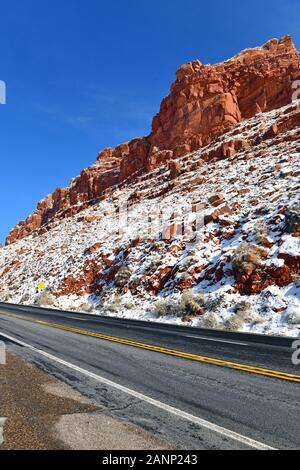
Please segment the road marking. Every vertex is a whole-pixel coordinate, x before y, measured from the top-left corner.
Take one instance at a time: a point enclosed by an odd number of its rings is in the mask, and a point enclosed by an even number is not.
[[[66,316],[65,318],[68,319],[72,319],[77,321],[77,320],[81,321],[85,321],[87,320],[83,318],[79,318]]]
[[[214,357],[205,356],[189,353],[179,350],[175,350],[158,346],[138,342],[91,331],[65,326],[61,324],[52,323],[17,314],[7,313],[4,311],[0,310],[0,313],[8,317],[19,319],[45,326],[99,339],[112,342],[118,343],[168,355],[182,358],[204,363],[237,370],[273,378],[300,383],[300,375],[288,373],[281,371],[268,369],[231,361],[218,359]]]
[[[247,343],[239,342],[230,340],[220,339],[209,338],[201,336],[191,335],[184,335],[185,337],[198,339],[210,341],[226,343],[238,345],[246,346],[250,345]]]
[[[7,339],[31,350],[53,361],[78,372],[95,380],[127,394],[156,407],[195,424],[203,428],[207,429],[223,436],[226,438],[232,439],[245,445],[258,450],[276,450],[276,449],[256,440],[230,430],[181,410],[129,388],[119,384],[62,359],[46,352],[4,333],[0,332],[0,335]]]

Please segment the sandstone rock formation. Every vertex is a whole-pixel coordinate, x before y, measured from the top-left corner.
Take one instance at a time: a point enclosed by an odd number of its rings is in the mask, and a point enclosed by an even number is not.
[[[144,319],[182,322],[206,328],[224,328],[268,334],[284,334],[290,336],[299,336],[300,286],[300,100],[274,110],[258,114],[237,124],[214,139],[212,143],[184,156],[172,158],[165,164],[158,149],[155,154],[159,166],[114,187],[107,187],[100,199],[89,199],[76,203],[66,211],[57,212],[51,221],[37,229],[30,237],[24,238],[0,249],[0,300],[14,303],[48,305],[66,310],[74,310]],[[90,188],[87,169],[81,176],[82,190],[89,194]],[[111,165],[112,151],[106,149],[100,159]],[[67,201],[65,190],[56,190],[56,200]],[[45,295],[40,293],[40,284],[46,286]],[[127,150],[125,145],[119,149],[120,154]],[[39,204],[47,209],[47,200]]]
[[[116,149],[106,148],[99,154],[95,164],[87,168],[66,188],[59,188],[39,203],[36,210],[26,220],[19,223],[10,233],[6,241],[8,245],[29,235],[47,232],[55,220],[69,217],[110,195],[116,187],[127,183],[175,158],[182,156],[207,145],[238,123],[259,113],[275,109],[290,103],[293,91],[292,84],[300,75],[300,57],[289,35],[279,39],[273,39],[261,47],[245,50],[226,62],[207,66],[197,60],[184,65],[177,71],[176,80],[172,85],[170,93],[162,102],[159,113],[153,119],[151,135],[119,145]],[[216,154],[210,154],[206,158],[222,158],[232,156],[237,150],[246,149],[250,144],[237,139],[223,144]],[[278,129],[272,127],[262,138],[269,139],[278,134]],[[180,171],[178,165],[172,165],[172,179]]]

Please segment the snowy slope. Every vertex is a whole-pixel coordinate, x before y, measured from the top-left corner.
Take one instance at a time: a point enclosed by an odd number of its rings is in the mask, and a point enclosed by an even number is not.
[[[299,208],[300,145],[299,102],[285,107],[247,120],[219,138],[214,144],[176,160],[181,168],[171,179],[169,165],[164,165],[130,185],[117,188],[111,196],[74,216],[54,223],[50,231],[38,236],[30,236],[0,250],[0,299],[26,304],[37,303],[70,310],[87,311],[103,314],[217,328],[272,334],[298,336],[300,324],[300,276],[299,271],[300,239],[298,231],[286,230],[288,208]],[[243,273],[237,273],[238,254],[259,246],[259,259],[254,259],[256,280],[249,284]],[[218,149],[237,138],[247,144],[240,151],[229,153],[227,158],[213,158]],[[282,129],[270,137],[260,138],[275,125]],[[197,308],[186,308],[187,303],[198,304]],[[267,287],[258,284],[267,282]]]

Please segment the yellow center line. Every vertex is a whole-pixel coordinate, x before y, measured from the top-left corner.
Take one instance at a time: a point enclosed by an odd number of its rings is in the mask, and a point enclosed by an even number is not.
[[[125,339],[87,330],[70,327],[61,324],[53,323],[17,314],[9,313],[5,311],[0,311],[0,314],[4,315],[8,317],[15,318],[42,325],[54,328],[103,340],[122,344],[168,355],[187,359],[195,361],[233,369],[284,380],[296,382],[300,382],[300,375],[288,373],[282,371],[263,368],[241,363],[224,360],[213,357],[203,356],[186,352],[148,344]]]

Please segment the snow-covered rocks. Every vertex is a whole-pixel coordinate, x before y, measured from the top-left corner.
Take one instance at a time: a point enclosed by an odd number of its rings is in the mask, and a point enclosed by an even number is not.
[[[228,124],[206,141],[189,136],[187,144],[180,140],[173,150],[160,150],[158,145],[153,146],[148,160],[149,142],[142,138],[100,153],[96,163],[73,180],[68,190],[58,190],[40,203],[36,214],[16,228],[10,239],[11,244],[0,249],[0,300],[28,304],[38,303],[64,309],[160,321],[269,334],[299,335],[300,263],[299,209],[300,203],[300,101],[268,112],[253,113]],[[193,66],[181,71],[177,88],[187,73],[194,80],[204,67]],[[258,106],[248,98],[241,107],[257,112]],[[186,301],[200,294],[201,302],[193,307]],[[154,118],[155,136],[161,135],[161,123]],[[59,200],[57,213],[51,213],[52,202]],[[45,211],[52,216],[44,223],[41,216]],[[169,112],[165,102],[161,114],[165,118]],[[230,61],[216,68],[223,73]],[[229,107],[231,99],[227,97],[222,106]],[[185,99],[181,94],[179,108]],[[209,93],[217,90],[214,84]],[[141,172],[140,163],[146,163]]]
[[[111,196],[53,226],[48,232],[37,236],[30,236],[0,250],[0,295],[2,300],[26,303],[34,303],[49,297],[53,307],[160,321],[185,322],[189,324],[274,334],[298,335],[297,312],[300,295],[299,278],[300,239],[296,233],[286,233],[286,214],[290,207],[299,207],[299,177],[293,175],[300,168],[299,156],[300,142],[299,134],[294,134],[293,138],[279,143],[270,141],[267,153],[259,157],[260,144],[226,159],[204,162],[202,156],[217,143],[185,157],[174,187],[168,187],[169,169],[163,166],[141,181],[134,182],[116,190],[117,199],[112,201]],[[185,290],[204,293],[205,299],[200,316],[176,315],[156,316],[155,304],[163,299],[179,303]],[[263,122],[275,122],[284,113],[289,116],[292,106],[247,120],[237,127],[243,139],[256,140]],[[235,256],[241,256],[242,263],[252,263],[250,272],[241,273],[249,277],[236,280],[233,262]],[[259,260],[243,258],[242,246],[253,247],[264,254]],[[293,174],[284,179],[273,168],[283,163],[293,167]],[[243,301],[251,303],[251,315],[237,314],[238,305]],[[209,198],[220,193],[225,201],[216,207],[210,205]],[[185,192],[188,182],[202,177],[206,179]],[[139,190],[144,196],[127,205],[131,194]],[[42,296],[37,287],[42,278],[49,294]],[[173,223],[177,228],[167,237],[162,236]],[[221,211],[219,215],[208,220],[213,211]],[[231,137],[225,134],[220,141]],[[153,196],[153,187],[158,195]]]

